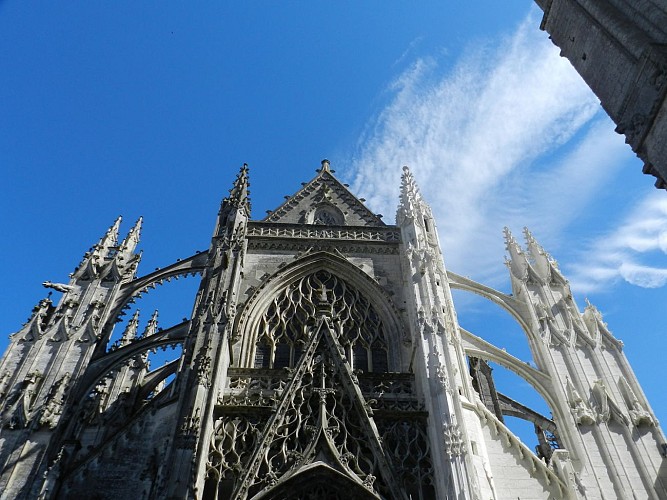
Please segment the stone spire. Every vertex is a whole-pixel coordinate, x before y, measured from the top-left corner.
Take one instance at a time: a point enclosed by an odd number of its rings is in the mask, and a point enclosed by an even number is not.
[[[214,237],[223,237],[228,240],[239,230],[239,225],[244,225],[250,217],[251,209],[249,186],[249,172],[248,165],[244,163],[239,172],[231,190],[228,196],[223,199],[221,203],[216,226],[214,233]]]
[[[421,194],[415,180],[413,175],[407,166],[403,166],[403,173],[401,177],[400,198],[401,205],[411,205],[422,201]]]
[[[141,232],[143,221],[143,217],[139,217],[133,228],[129,231],[126,237],[120,245],[120,249],[125,253],[131,255],[134,251],[140,240]]]
[[[250,215],[251,209],[249,186],[250,186],[249,179],[249,172],[248,165],[244,163],[236,179],[228,197],[223,200],[223,204],[226,203],[239,208],[243,208],[248,216]]]
[[[403,166],[403,173],[401,177],[401,183],[399,199],[399,206],[397,212],[397,223],[406,218],[413,218],[415,214],[426,210],[430,211],[430,209],[423,199],[413,175],[407,166]]]
[[[127,344],[133,341],[136,337],[139,321],[139,317],[140,311],[136,310],[132,317],[129,321],[125,329],[120,340],[120,345],[122,346]]]
[[[505,240],[506,248],[509,254],[509,258],[506,262],[511,272],[512,276],[520,280],[527,280],[529,263],[527,258],[520,246],[508,228],[504,227],[503,232]]]
[[[155,310],[152,315],[151,318],[148,322],[142,336],[144,338],[152,335],[156,333],[158,328],[158,310]]]
[[[119,244],[119,229],[123,218],[119,216],[98,243],[85,253],[82,261],[71,276],[72,284],[82,277],[93,278],[101,278],[107,276],[111,271],[112,267],[116,269],[119,276],[132,277],[142,256],[133,253],[139,241],[143,219],[140,217],[133,228],[129,232],[123,241]]]
[[[537,241],[527,227],[524,227],[524,234],[527,245],[527,248],[531,264],[534,270],[541,279],[548,281],[551,276],[552,267],[557,268],[555,263],[541,245]]]
[[[539,255],[543,255],[548,256],[544,249],[537,241],[534,236],[527,227],[523,227],[523,232],[527,245],[527,247],[530,253],[532,258],[534,258]]]
[[[97,246],[94,248],[99,249],[104,249],[108,250],[109,248],[114,247],[118,245],[118,237],[121,221],[122,223],[122,216],[119,216],[101,239]]]
[[[97,267],[109,254],[111,250],[117,248],[120,225],[123,217],[119,216],[102,237],[89,251],[85,253],[83,258],[76,270],[74,274],[80,273],[91,264],[92,264],[91,270],[96,271]]]

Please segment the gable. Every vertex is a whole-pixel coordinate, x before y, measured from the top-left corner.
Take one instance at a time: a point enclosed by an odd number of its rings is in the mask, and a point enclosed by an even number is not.
[[[311,224],[333,226],[386,226],[380,217],[371,211],[339,181],[334,177],[329,167],[329,163],[325,160],[322,167],[315,178],[304,185],[301,189],[263,219],[264,222],[272,222],[296,224]]]

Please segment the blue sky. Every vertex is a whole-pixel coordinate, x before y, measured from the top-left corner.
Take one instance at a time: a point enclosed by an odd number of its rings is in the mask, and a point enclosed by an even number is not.
[[[435,211],[448,269],[508,291],[502,228],[508,225],[518,239],[525,225],[558,261],[571,282],[580,309],[586,296],[601,310],[613,333],[625,342],[626,352],[659,418],[667,416],[667,400],[657,375],[667,343],[662,312],[667,294],[667,197],[656,189],[585,85],[539,29],[540,12],[530,1],[414,2],[92,2],[47,3],[6,0],[0,4],[0,134],[2,256],[6,266],[0,298],[2,332],[16,331],[45,292],[41,281],[62,282],[118,215],[124,215],[124,231],[140,216],[144,216],[141,274],[207,247],[220,199],[226,194],[241,163],[250,164],[253,218],[261,218],[313,176],[322,158],[329,158],[338,175],[391,224],[394,218],[401,165],[409,165]],[[528,352],[518,330],[491,307],[457,294],[462,326],[494,340],[525,358]],[[164,327],[189,315],[190,304],[174,306],[174,298],[197,285],[185,284],[176,292],[160,289],[157,302]],[[144,322],[154,304],[142,304]]]

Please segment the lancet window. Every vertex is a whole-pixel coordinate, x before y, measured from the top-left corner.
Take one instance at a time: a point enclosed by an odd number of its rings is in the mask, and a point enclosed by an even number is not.
[[[326,308],[327,314],[337,319],[339,341],[353,369],[365,372],[387,372],[389,368],[388,363],[388,349],[385,334],[385,328],[377,312],[368,300],[359,291],[331,272],[322,270],[306,276],[292,283],[280,294],[274,298],[260,322],[257,342],[255,347],[254,366],[258,368],[276,368],[295,367],[312,332],[312,328],[319,308]]]

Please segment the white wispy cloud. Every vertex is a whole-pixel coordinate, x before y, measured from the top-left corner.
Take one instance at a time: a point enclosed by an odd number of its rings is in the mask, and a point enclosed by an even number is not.
[[[600,109],[598,101],[565,59],[559,57],[558,50],[534,27],[540,23],[533,10],[524,23],[510,36],[500,42],[472,49],[452,68],[442,68],[437,58],[419,58],[391,84],[389,104],[369,123],[354,163],[353,190],[364,196],[374,209],[389,216],[395,212],[402,165],[409,165],[435,214],[448,268],[492,284],[506,281],[506,272],[501,264],[504,252],[501,230],[506,224],[517,232],[525,225],[529,226],[547,249],[558,250],[564,232],[584,211],[597,191],[609,182],[631,154]],[[627,273],[639,276],[643,270],[626,268]]]
[[[589,257],[582,257],[581,262],[572,266],[574,274],[571,280],[574,287],[583,292],[594,292],[604,287],[607,283],[622,279],[633,285],[650,288],[663,287],[667,282],[667,198],[663,192],[655,191],[638,203],[616,228],[598,237],[581,252]],[[588,265],[586,260],[594,260],[595,266]],[[663,266],[655,265],[662,260]]]

